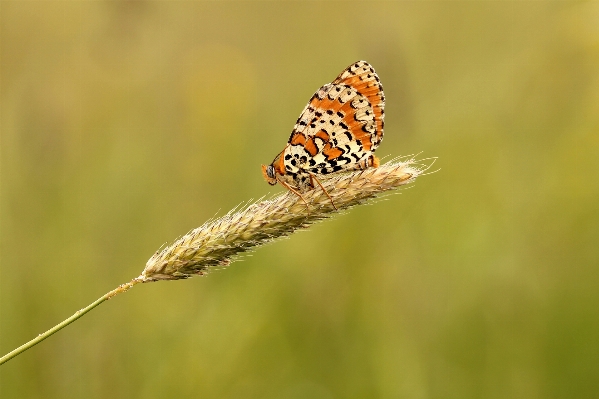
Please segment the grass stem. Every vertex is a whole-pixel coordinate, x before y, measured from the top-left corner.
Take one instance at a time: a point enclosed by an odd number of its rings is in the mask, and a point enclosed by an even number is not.
[[[34,346],[70,324],[78,319],[102,303],[121,293],[125,292],[135,285],[144,281],[138,277],[129,282],[120,286],[104,295],[86,307],[79,310],[74,314],[60,323],[26,343],[17,348],[0,358],[0,365],[3,364]]]

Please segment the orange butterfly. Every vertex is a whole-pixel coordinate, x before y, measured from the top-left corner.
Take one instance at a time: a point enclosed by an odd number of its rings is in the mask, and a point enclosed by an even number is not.
[[[324,175],[339,171],[358,170],[379,166],[379,159],[373,154],[383,138],[385,96],[380,80],[371,65],[364,61],[358,61],[349,66],[332,82],[321,87],[313,96],[302,112],[293,129],[287,145],[281,153],[277,155],[270,165],[262,165],[262,172],[267,182],[272,185],[279,183],[304,200],[302,193],[315,187],[314,182],[318,183],[325,193],[331,198],[317,178],[318,174]]]

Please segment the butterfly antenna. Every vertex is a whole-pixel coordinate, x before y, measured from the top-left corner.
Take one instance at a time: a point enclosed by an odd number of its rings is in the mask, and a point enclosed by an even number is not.
[[[323,186],[316,176],[312,174],[310,174],[310,176],[311,180],[314,179],[318,184],[322,190],[327,196],[330,200],[335,210],[338,210],[333,200],[327,191]],[[313,187],[313,182],[311,181],[312,185]]]

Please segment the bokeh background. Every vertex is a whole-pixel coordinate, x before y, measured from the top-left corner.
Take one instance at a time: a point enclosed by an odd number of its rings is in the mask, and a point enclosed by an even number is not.
[[[58,334],[0,367],[1,398],[536,398],[598,398],[599,389],[599,2],[539,1],[312,2],[2,1],[0,5],[0,88],[1,178],[0,351],[3,355],[139,273],[157,248],[244,201],[283,190],[264,183],[259,169],[282,149],[296,118],[313,92],[358,58],[372,62],[382,80],[387,98],[385,139],[377,154],[392,157],[422,152],[420,158],[437,156],[440,170],[385,201],[357,209],[257,251],[247,258],[205,278],[141,285],[103,305]]]

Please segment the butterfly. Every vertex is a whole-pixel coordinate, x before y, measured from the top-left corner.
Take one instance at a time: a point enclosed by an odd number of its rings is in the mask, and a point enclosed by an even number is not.
[[[332,82],[324,85],[314,94],[302,112],[295,125],[285,148],[274,159],[270,165],[262,165],[262,172],[266,181],[271,185],[279,183],[298,196],[307,204],[302,194],[315,187],[316,182],[329,198],[336,209],[335,204],[316,176],[325,175],[340,171],[363,170],[370,167],[378,167],[380,163],[374,152],[383,139],[385,97],[380,80],[373,67],[365,61],[357,61],[349,66]]]

